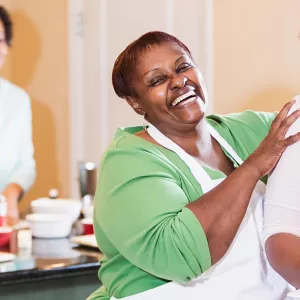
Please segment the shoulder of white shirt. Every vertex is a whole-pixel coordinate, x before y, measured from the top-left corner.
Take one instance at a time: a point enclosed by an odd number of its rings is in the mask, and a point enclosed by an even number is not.
[[[10,99],[13,94],[13,99],[22,99],[23,101],[28,100],[26,101],[30,101],[30,99],[28,93],[22,88],[18,86],[12,82],[2,77],[0,77],[0,89],[3,89],[9,97]]]

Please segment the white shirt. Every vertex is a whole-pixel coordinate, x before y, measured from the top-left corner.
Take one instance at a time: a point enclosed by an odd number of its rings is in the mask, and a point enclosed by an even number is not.
[[[25,91],[12,83],[0,77],[0,193],[4,190],[7,185],[11,183],[15,183],[21,186],[26,192],[34,182],[36,175],[34,153],[34,149],[32,141],[32,119],[30,98]]]
[[[266,192],[265,201],[264,237],[266,241],[271,236],[278,233],[289,233],[300,237],[300,177],[299,173],[300,167],[300,142],[298,142],[288,147],[282,155],[277,165],[269,179]],[[297,119],[291,126],[287,132],[286,137],[300,132],[300,119]],[[300,96],[297,95],[296,102],[289,112],[289,114],[298,109],[300,109]]]

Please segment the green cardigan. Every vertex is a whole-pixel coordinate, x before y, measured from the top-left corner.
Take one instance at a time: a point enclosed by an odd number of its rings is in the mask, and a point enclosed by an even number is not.
[[[197,277],[211,266],[211,261],[207,239],[201,225],[193,213],[185,207],[189,203],[199,198],[203,193],[200,186],[185,163],[173,152],[138,137],[134,133],[140,131],[142,127],[134,127],[123,130],[119,129],[112,143],[104,155],[102,160],[94,207],[94,226],[96,238],[100,249],[105,255],[99,271],[99,278],[104,285],[88,298],[93,299],[109,300],[112,295],[119,298],[139,293],[164,284],[170,281],[187,282]],[[246,111],[246,112],[222,116],[216,115],[207,116],[207,120],[232,147],[244,161],[257,147],[268,132],[276,113],[269,113]],[[218,179],[226,176],[221,172],[204,167],[211,179]],[[224,151],[236,167],[239,165]]]

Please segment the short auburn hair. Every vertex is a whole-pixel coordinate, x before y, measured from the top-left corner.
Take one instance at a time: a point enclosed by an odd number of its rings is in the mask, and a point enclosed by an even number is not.
[[[164,32],[157,31],[153,31],[145,34],[140,37],[127,46],[125,50],[119,55],[114,64],[112,75],[112,83],[115,91],[118,96],[122,98],[137,96],[136,92],[133,88],[131,84],[135,69],[139,56],[149,50],[152,46],[166,43],[170,43],[178,45],[180,47],[193,59],[190,51],[187,46],[175,37],[171,35]]]
[[[0,6],[0,20],[3,24],[4,29],[5,33],[6,42],[8,46],[11,46],[11,44],[13,36],[13,26],[12,21],[8,12],[3,6]]]

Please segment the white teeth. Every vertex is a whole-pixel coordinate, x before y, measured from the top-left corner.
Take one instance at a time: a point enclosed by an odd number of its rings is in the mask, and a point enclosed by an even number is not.
[[[178,103],[191,96],[195,96],[195,92],[194,91],[190,91],[176,98],[172,103],[172,105],[173,107],[177,105]],[[194,100],[193,98],[192,100]]]
[[[196,99],[196,96],[195,96],[191,98],[189,98],[189,99],[185,101],[185,104],[192,102]]]

